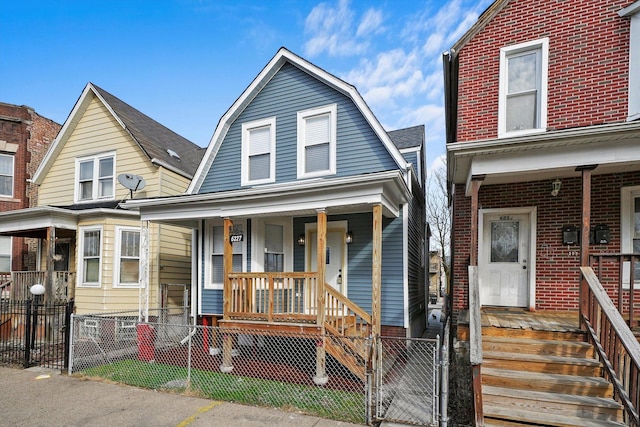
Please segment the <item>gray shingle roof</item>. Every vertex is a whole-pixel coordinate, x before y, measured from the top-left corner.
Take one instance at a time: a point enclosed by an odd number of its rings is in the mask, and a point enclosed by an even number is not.
[[[124,124],[130,133],[150,159],[155,159],[183,173],[192,178],[206,149],[200,147],[142,113],[108,92],[92,83],[92,85],[113,111]],[[179,158],[171,155],[168,149],[177,154]]]
[[[419,125],[417,126],[386,132],[398,149],[402,149],[423,146],[425,138],[425,125]]]

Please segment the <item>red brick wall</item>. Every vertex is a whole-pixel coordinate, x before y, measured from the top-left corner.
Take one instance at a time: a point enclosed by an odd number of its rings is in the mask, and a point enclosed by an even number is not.
[[[0,198],[0,211],[23,209],[36,206],[37,196],[36,186],[26,183],[33,175],[45,154],[50,144],[55,138],[61,127],[60,125],[39,115],[30,107],[0,103],[0,140],[19,145],[14,160],[14,198]],[[31,239],[13,238],[13,250],[12,269],[16,271],[27,269],[35,269],[36,242]]]
[[[536,299],[535,308],[539,310],[577,310],[578,304],[580,246],[562,246],[562,226],[569,225],[580,227],[582,206],[581,197],[581,178],[562,179],[562,187],[557,197],[550,196],[551,185],[549,180],[504,185],[482,186],[479,193],[479,205],[481,209],[537,206],[536,253]],[[621,187],[640,185],[640,172],[623,174],[593,175],[592,182],[591,225],[606,224],[611,228],[611,243],[606,245],[591,245],[591,254],[602,253],[620,253]],[[468,308],[468,278],[467,269],[470,253],[470,198],[464,195],[464,186],[458,184],[455,189],[454,206],[455,212],[452,237],[453,243],[453,312]],[[615,275],[606,287],[614,288]],[[640,292],[636,292],[636,300],[640,300]]]
[[[629,37],[629,20],[618,16],[616,12],[630,4],[635,0],[568,1],[564,0],[513,0],[479,33],[468,42],[459,52],[459,95],[457,140],[462,141],[496,138],[498,129],[498,111],[500,48],[549,36],[548,105],[547,129],[554,130],[606,123],[623,122],[627,116],[627,100]]]

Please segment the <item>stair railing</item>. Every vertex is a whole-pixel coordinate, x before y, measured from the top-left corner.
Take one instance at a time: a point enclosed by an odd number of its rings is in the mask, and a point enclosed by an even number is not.
[[[638,412],[640,405],[640,345],[591,267],[581,267],[582,280],[581,285],[580,320],[585,327],[590,341],[594,344],[608,376],[614,385],[616,399],[623,405],[626,425],[640,426],[640,418]]]
[[[364,310],[352,301],[328,284],[325,284],[326,300],[325,306],[326,314],[326,318],[325,325],[329,327],[333,332],[345,337],[367,338],[370,334],[371,330],[371,316]]]

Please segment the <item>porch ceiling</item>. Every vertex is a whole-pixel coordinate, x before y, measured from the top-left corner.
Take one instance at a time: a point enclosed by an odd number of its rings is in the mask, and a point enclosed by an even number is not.
[[[449,179],[454,183],[463,183],[468,184],[473,177],[483,177],[483,185],[489,185],[580,176],[580,172],[576,172],[576,167],[588,165],[597,165],[593,175],[616,173],[640,170],[640,121],[622,124],[599,126],[506,139],[451,144],[448,148],[449,166]]]
[[[339,214],[372,211],[372,206],[380,204],[386,217],[397,217],[400,213],[400,206],[409,200],[410,192],[401,173],[396,170],[357,177],[311,180],[301,183],[278,184],[225,192],[177,196],[165,198],[138,200],[128,200],[124,205],[124,209],[139,209],[142,220],[172,223],[197,227],[198,220],[205,218],[245,218],[267,216],[303,216],[316,215],[318,210],[325,209],[328,214]]]

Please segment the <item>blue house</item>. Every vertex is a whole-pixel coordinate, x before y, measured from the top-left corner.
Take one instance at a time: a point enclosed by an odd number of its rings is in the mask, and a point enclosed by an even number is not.
[[[279,331],[308,331],[325,335],[368,337],[372,335],[420,337],[425,329],[427,243],[425,215],[424,126],[386,132],[354,87],[282,47],[220,120],[186,195],[126,201],[125,208],[140,210],[141,220],[190,226],[196,236],[193,288],[199,323],[235,328],[264,328]],[[341,350],[327,339],[317,354],[327,351],[343,363],[359,355]],[[322,382],[322,368],[316,375]]]

